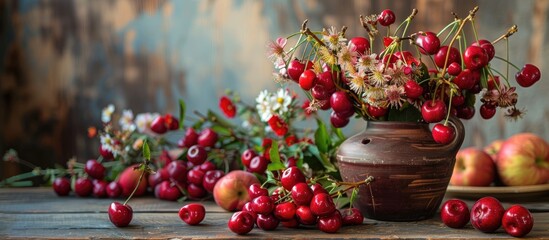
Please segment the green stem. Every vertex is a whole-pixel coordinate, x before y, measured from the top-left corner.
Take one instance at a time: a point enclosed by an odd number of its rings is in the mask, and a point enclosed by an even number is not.
[[[142,170],[142,171],[137,183],[132,192],[129,196],[125,201],[123,204],[124,205],[126,205],[128,202],[133,196],[139,187],[142,180],[145,174],[145,170]],[[147,164],[146,162],[145,164]]]

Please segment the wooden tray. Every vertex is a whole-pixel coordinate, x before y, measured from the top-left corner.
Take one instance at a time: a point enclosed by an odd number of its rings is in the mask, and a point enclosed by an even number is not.
[[[461,186],[457,186],[449,185],[447,189],[447,197],[452,197],[473,199],[477,199],[486,196],[490,196],[495,197],[499,199],[505,199],[522,200],[526,201],[530,200],[535,201],[535,197],[549,195],[549,184],[539,184],[541,185],[517,186],[481,187]]]

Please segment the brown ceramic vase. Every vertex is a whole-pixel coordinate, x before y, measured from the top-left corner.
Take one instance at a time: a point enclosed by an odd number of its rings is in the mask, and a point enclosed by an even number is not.
[[[455,162],[455,156],[464,139],[464,129],[462,123],[456,118],[451,118],[450,123],[454,126],[456,133],[455,139],[450,143],[444,146],[434,141],[428,124],[420,123],[379,121],[375,122],[368,122],[366,130],[344,141],[339,148],[337,154],[337,159],[341,175],[344,181],[359,181],[373,175],[374,181],[368,185],[361,186],[358,193],[358,197],[354,203],[354,207],[358,208],[367,218],[389,221],[412,221],[430,218],[435,214],[442,200],[450,180]]]

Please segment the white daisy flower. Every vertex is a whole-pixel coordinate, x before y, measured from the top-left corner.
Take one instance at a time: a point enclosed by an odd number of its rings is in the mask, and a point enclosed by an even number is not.
[[[276,95],[272,96],[271,99],[271,103],[273,103],[272,108],[275,112],[276,110],[279,115],[282,115],[288,111],[292,100],[292,98],[287,90],[281,89],[279,89]]]
[[[138,114],[135,119],[135,123],[139,132],[141,133],[145,133],[149,135],[154,135],[154,134],[150,128],[150,126],[153,120],[159,116],[161,115],[157,113],[141,113],[143,114]]]
[[[122,116],[119,120],[119,123],[123,131],[127,131],[132,132],[136,129],[136,126],[133,121],[134,116],[132,111],[130,110],[123,110]]]
[[[273,114],[273,110],[272,105],[270,101],[271,96],[267,90],[262,90],[256,99],[257,104],[256,108],[260,117],[262,121],[266,122],[271,118]]]
[[[113,104],[110,104],[102,110],[102,114],[101,119],[103,123],[109,123],[111,121],[111,117],[115,110],[115,108]]]

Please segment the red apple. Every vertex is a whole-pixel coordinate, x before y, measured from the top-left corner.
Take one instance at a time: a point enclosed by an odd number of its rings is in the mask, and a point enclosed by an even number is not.
[[[474,228],[486,233],[494,232],[501,226],[503,217],[505,210],[501,204],[496,198],[490,197],[483,197],[476,202],[471,209],[470,216],[470,221]]]
[[[469,221],[470,217],[470,213],[469,209],[467,205],[464,201],[457,199],[451,199],[442,204],[440,215],[443,222],[446,226],[453,228],[461,228],[465,226]]]
[[[496,162],[498,153],[501,148],[502,145],[504,141],[505,140],[499,139],[493,141],[483,149],[487,154],[489,154],[493,161]]]
[[[496,165],[502,182],[506,185],[511,186],[517,186],[541,184],[547,183],[549,180],[549,145],[545,140],[534,134],[530,133],[520,133],[508,138],[502,145],[497,157]]]
[[[507,209],[504,214],[502,221],[502,225],[505,231],[510,235],[514,237],[522,237],[528,234],[531,230],[533,228],[534,222],[533,218],[530,212],[525,207],[518,205],[514,205]]]
[[[127,168],[121,173],[119,177],[119,181],[118,181],[122,190],[122,196],[127,197],[131,194],[137,184],[138,181],[141,174],[141,171],[133,168],[137,166],[138,165],[132,165]],[[134,195],[135,196],[139,196],[143,195],[146,191],[147,187],[147,176],[144,176],[139,186]]]
[[[481,150],[476,148],[471,147],[459,150],[456,156],[456,161],[451,179],[449,184],[461,186],[489,186],[494,180],[496,171],[494,162],[488,154]]]
[[[248,194],[248,190],[249,186],[255,183],[260,184],[259,180],[252,173],[240,170],[235,170],[230,172],[222,178],[218,180],[214,187],[213,192],[214,199],[217,204],[222,208],[228,211],[232,211],[241,210],[245,203],[251,200]]]

